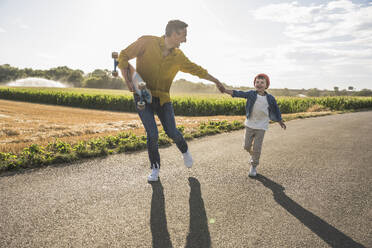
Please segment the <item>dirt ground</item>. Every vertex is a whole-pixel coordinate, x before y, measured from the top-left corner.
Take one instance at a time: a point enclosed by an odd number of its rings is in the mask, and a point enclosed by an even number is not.
[[[19,152],[24,148],[34,143],[44,145],[57,139],[73,143],[78,141],[85,140],[95,137],[113,135],[122,132],[132,132],[136,134],[146,134],[137,113],[130,113],[95,110],[32,103],[4,100],[0,100],[0,152]],[[243,121],[245,116],[220,116],[192,117],[176,116],[176,121],[177,125],[183,125],[187,129],[191,129],[196,127],[202,122],[210,120],[228,120],[226,121],[238,120]],[[159,126],[161,122],[157,119]]]

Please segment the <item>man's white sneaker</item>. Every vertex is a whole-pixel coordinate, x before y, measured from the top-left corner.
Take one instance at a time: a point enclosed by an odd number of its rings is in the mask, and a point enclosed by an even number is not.
[[[158,181],[159,172],[159,168],[154,168],[153,167],[152,172],[148,177],[148,181],[151,182]]]
[[[252,177],[256,177],[257,173],[256,168],[253,166],[252,165],[249,172],[249,176]]]
[[[184,161],[184,163],[187,168],[191,168],[193,164],[193,160],[190,152],[188,151],[184,153],[182,153]]]

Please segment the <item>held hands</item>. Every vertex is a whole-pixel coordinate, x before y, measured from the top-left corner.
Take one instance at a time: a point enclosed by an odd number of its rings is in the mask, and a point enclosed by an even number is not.
[[[232,95],[233,93],[233,91],[231,90],[226,89],[221,82],[217,79],[213,80],[213,81],[216,85],[216,86],[222,94],[223,93],[224,93]]]
[[[206,78],[208,80],[214,82],[221,93],[224,93],[225,89],[221,82],[217,79],[211,75],[209,73]]]
[[[231,90],[226,89],[221,82],[217,81],[219,82],[216,82],[216,85],[219,90],[221,93],[225,93],[228,94],[232,96],[233,95],[233,91]]]

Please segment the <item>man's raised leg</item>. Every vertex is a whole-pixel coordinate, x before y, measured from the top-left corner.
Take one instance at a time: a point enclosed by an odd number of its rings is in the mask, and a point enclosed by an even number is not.
[[[188,149],[188,146],[181,132],[177,129],[174,114],[174,110],[172,105],[173,104],[169,102],[160,107],[158,111],[158,116],[166,133],[176,144],[178,148],[181,152],[183,156],[185,166],[188,168],[192,168],[193,160],[191,154]]]

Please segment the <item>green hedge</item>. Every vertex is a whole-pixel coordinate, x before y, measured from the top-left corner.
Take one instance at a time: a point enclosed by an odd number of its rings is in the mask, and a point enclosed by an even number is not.
[[[40,103],[60,105],[84,108],[98,109],[128,112],[135,112],[133,97],[127,94],[123,95],[111,94],[87,93],[86,92],[44,89],[20,88],[0,88],[0,98],[4,99]],[[245,115],[245,99],[218,97],[213,98],[211,97],[181,97],[177,96],[172,98],[174,109],[176,115],[193,116],[233,115]],[[325,97],[305,98],[283,97],[277,99],[278,104],[282,113],[289,113],[306,112],[308,108],[316,104],[329,108],[331,110],[345,110],[365,108],[372,108],[372,97],[338,97]]]

